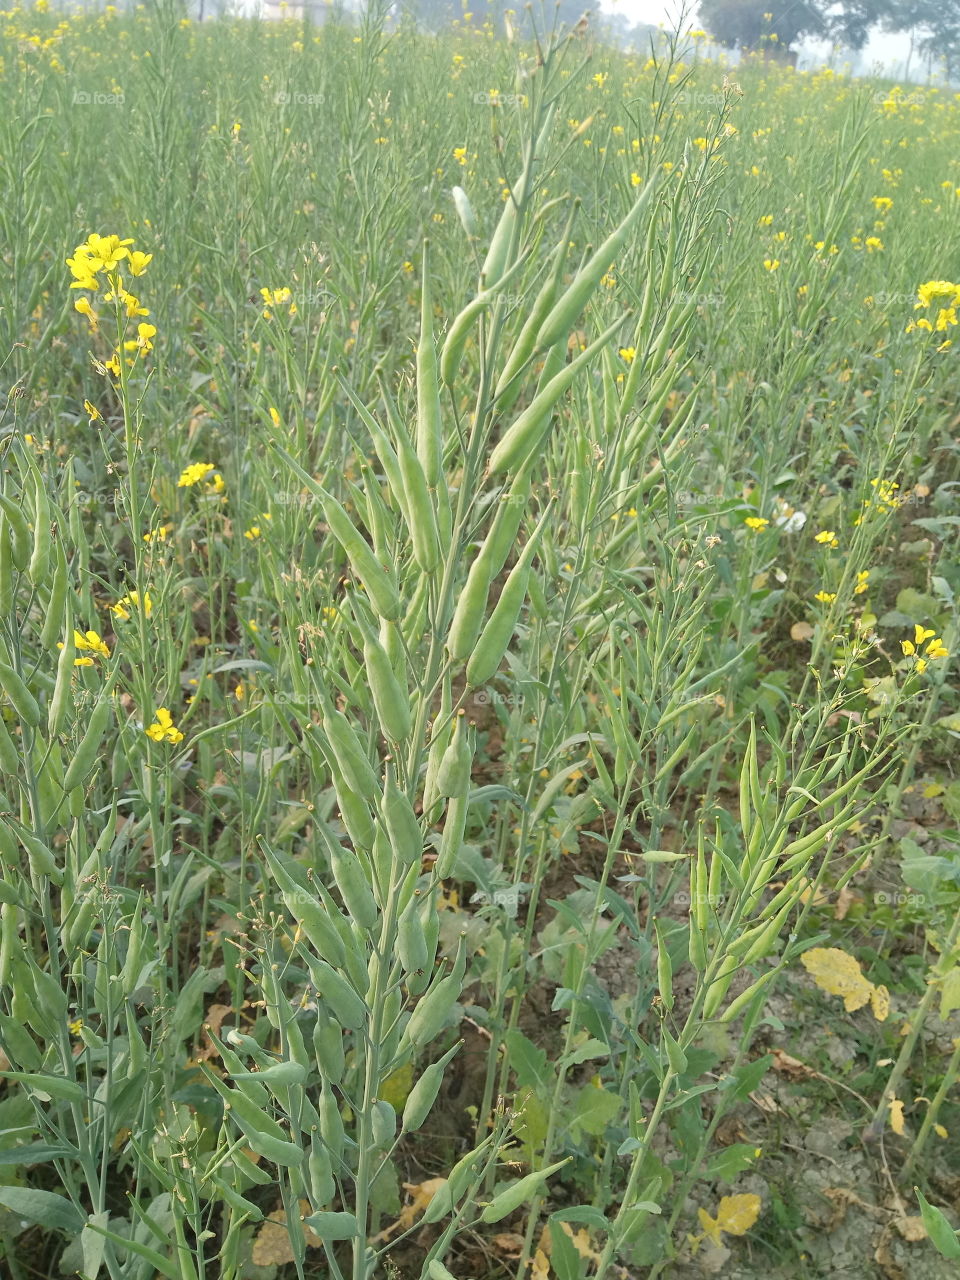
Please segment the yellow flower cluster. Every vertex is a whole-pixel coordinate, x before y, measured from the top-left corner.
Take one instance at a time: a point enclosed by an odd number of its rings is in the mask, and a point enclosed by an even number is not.
[[[70,288],[97,294],[102,290],[102,303],[114,303],[119,318],[134,319],[150,315],[149,310],[141,305],[140,299],[125,288],[121,269],[134,277],[143,276],[154,255],[129,248],[134,242],[115,235],[103,236],[92,232],[85,241],[76,247],[73,257],[65,260],[73,278]],[[123,350],[144,356],[153,349],[153,339],[157,332],[156,327],[146,321],[138,321],[136,338],[123,341]],[[100,316],[88,298],[81,296],[74,303],[75,310],[86,318],[92,332],[99,332]],[[101,367],[119,377],[121,372],[119,349]]]
[[[929,310],[933,307],[938,308],[935,320],[924,316],[906,326],[906,333],[918,330],[943,333],[958,324],[957,309],[960,304],[960,285],[946,280],[931,280],[919,286],[917,291],[918,301],[915,305],[915,310]],[[947,339],[938,346],[937,351],[944,351],[952,345],[952,339]]]
[[[269,308],[283,306],[289,303],[288,315],[293,316],[297,314],[297,305],[292,299],[292,291],[287,287],[272,290],[265,287],[259,291],[264,303],[263,318],[267,320],[271,320],[273,312]]]
[[[924,673],[929,660],[943,659],[950,656],[940,637],[936,637],[935,630],[915,624],[914,640],[901,640],[902,653],[907,657],[917,657],[913,669],[918,673]]]
[[[155,722],[145,729],[146,735],[156,742],[168,741],[175,744],[183,740],[184,734],[176,728],[168,709],[162,707],[157,709],[155,717]]]

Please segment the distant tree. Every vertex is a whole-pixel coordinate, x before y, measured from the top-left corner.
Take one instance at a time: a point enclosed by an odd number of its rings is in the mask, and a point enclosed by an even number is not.
[[[948,79],[955,80],[960,72],[960,0],[889,0],[883,24],[888,31],[910,33],[915,48],[931,61],[942,58]]]
[[[853,50],[859,50],[866,42],[870,29],[885,17],[893,0],[725,0],[700,0],[699,17],[708,33],[720,44],[753,52],[763,51],[776,58],[778,49],[788,52],[804,37],[831,39]],[[903,0],[908,3],[935,3],[937,0]],[[960,0],[949,0],[950,4],[960,4]]]

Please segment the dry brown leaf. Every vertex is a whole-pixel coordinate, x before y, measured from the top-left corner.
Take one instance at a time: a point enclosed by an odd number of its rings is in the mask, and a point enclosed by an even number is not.
[[[523,1250],[524,1244],[524,1236],[514,1232],[503,1232],[494,1236],[491,1243],[496,1250],[506,1256],[519,1257]]]
[[[792,639],[797,642],[805,642],[810,640],[814,634],[814,629],[811,624],[805,621],[800,621],[795,623],[791,627],[790,634]]]
[[[277,1208],[263,1223],[254,1240],[251,1256],[252,1263],[258,1266],[280,1265],[295,1260],[286,1228],[286,1212],[281,1208]],[[309,1228],[304,1226],[304,1235],[307,1246],[311,1248],[322,1247],[323,1241]],[[301,1214],[305,1216],[311,1212],[309,1203],[302,1199],[299,1203]]]
[[[774,1071],[785,1075],[794,1080],[805,1080],[813,1077],[817,1074],[812,1068],[780,1049],[776,1048],[771,1051],[774,1059],[773,1066]]]
[[[926,1238],[927,1232],[921,1216],[905,1216],[895,1220],[894,1225],[903,1239],[912,1242],[917,1242]]]
[[[839,891],[835,908],[834,915],[836,920],[844,920],[851,906],[857,899],[857,895],[845,887]]]
[[[749,1098],[759,1110],[768,1114],[777,1114],[783,1110],[772,1094],[764,1090],[759,1089],[752,1092],[748,1095]]]
[[[446,1178],[434,1178],[418,1184],[403,1183],[404,1189],[412,1195],[411,1203],[403,1207],[397,1221],[380,1232],[374,1239],[377,1242],[389,1240],[392,1235],[399,1231],[405,1231],[411,1227],[418,1214],[426,1210],[433,1198],[446,1183]]]

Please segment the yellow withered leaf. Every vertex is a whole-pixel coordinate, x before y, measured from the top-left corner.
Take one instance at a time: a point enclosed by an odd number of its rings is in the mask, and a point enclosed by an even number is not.
[[[395,1071],[381,1084],[378,1097],[382,1100],[391,1104],[397,1112],[401,1112],[413,1085],[413,1066],[408,1063]]]
[[[873,988],[870,997],[871,1009],[877,1021],[885,1021],[889,1013],[890,1002],[888,989],[883,985],[878,985]]]
[[[704,1236],[708,1237],[716,1246],[721,1246],[721,1232],[736,1236],[742,1236],[754,1225],[759,1215],[762,1201],[759,1195],[752,1193],[745,1193],[740,1195],[725,1196],[720,1200],[715,1219],[703,1209],[698,1209],[698,1215]]]
[[[814,948],[802,954],[801,961],[820,988],[830,994],[841,996],[848,1012],[857,1010],[869,1002],[875,987],[863,975],[858,960],[837,948]]]
[[[893,1099],[890,1104],[890,1123],[894,1133],[901,1137],[904,1133],[905,1128],[904,1113],[904,1104],[902,1100],[897,1099]]]

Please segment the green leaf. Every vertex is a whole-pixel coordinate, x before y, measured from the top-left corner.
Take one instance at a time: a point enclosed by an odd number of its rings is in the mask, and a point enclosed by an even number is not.
[[[594,1206],[588,1205],[578,1205],[555,1211],[550,1216],[550,1221],[565,1222],[590,1226],[596,1229],[607,1230],[610,1224],[603,1212]]]
[[[510,1065],[516,1075],[520,1088],[528,1088],[547,1093],[552,1080],[552,1075],[547,1066],[547,1056],[544,1050],[536,1046],[519,1030],[511,1029],[504,1036]]]
[[[562,1058],[562,1065],[567,1068],[578,1065],[587,1060],[597,1058],[605,1058],[609,1056],[610,1050],[609,1046],[602,1041],[592,1037],[574,1048]]]
[[[960,1259],[960,1239],[941,1210],[929,1204],[918,1188],[913,1188],[920,1204],[923,1223],[934,1246],[943,1257],[952,1260]]]
[[[24,1187],[0,1187],[0,1203],[21,1217],[37,1223],[48,1229],[52,1228],[76,1234],[83,1228],[85,1219],[79,1210],[66,1198],[55,1193]]]
[[[63,1157],[73,1158],[80,1154],[76,1148],[63,1144],[48,1144],[40,1142],[35,1142],[0,1151],[0,1166],[32,1165]]]
[[[708,1162],[706,1176],[731,1184],[743,1172],[753,1166],[757,1158],[757,1148],[751,1144],[735,1143],[714,1154]]]
[[[578,1130],[593,1136],[601,1136],[605,1131],[607,1126],[620,1111],[622,1107],[622,1101],[619,1095],[589,1083],[578,1092],[569,1124],[570,1131]]]
[[[550,1264],[559,1280],[581,1280],[581,1259],[571,1239],[559,1221],[550,1220],[549,1227],[551,1241]]]
[[[720,1090],[729,1092],[728,1106],[754,1091],[773,1063],[773,1055],[768,1054],[742,1065],[732,1074],[725,1077],[719,1084]]]
[[[102,1234],[105,1238],[146,1260],[168,1280],[181,1280],[182,1272],[177,1263],[132,1237],[127,1238],[101,1225],[91,1217],[86,1224],[86,1229],[98,1234]]]
[[[109,1212],[105,1211],[101,1213],[90,1215],[87,1223],[81,1232],[80,1239],[83,1258],[83,1270],[88,1280],[96,1280],[101,1267],[107,1241],[106,1237],[98,1231],[91,1229],[91,1225],[105,1228],[109,1220]]]

